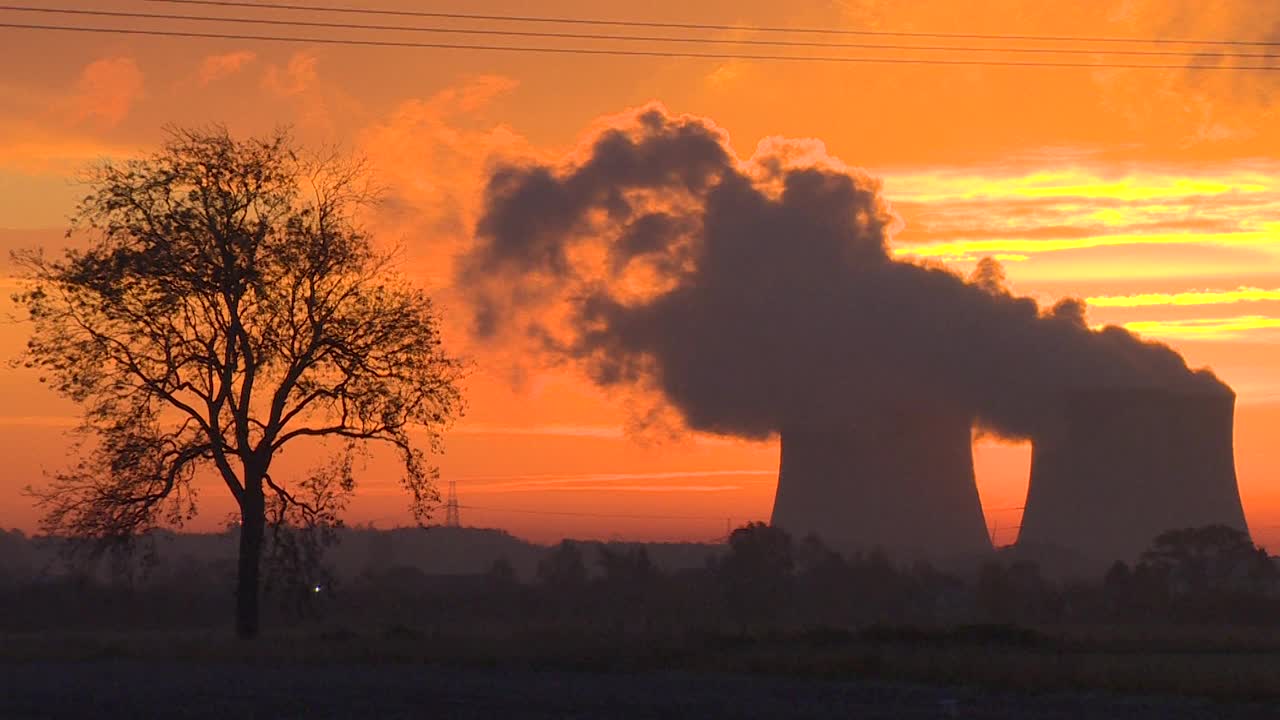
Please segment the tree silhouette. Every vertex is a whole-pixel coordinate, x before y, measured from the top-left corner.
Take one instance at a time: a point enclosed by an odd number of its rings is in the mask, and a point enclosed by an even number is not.
[[[34,327],[24,358],[56,391],[82,405],[82,461],[31,492],[44,511],[44,531],[122,545],[161,525],[178,526],[195,515],[194,479],[203,468],[218,474],[239,506],[239,552],[236,609],[236,632],[247,638],[259,632],[259,569],[267,525],[331,523],[353,485],[350,456],[374,441],[397,449],[415,518],[422,523],[438,497],[424,451],[438,451],[443,427],[461,412],[460,363],[443,351],[436,314],[428,297],[395,274],[392,255],[378,251],[356,221],[358,210],[377,199],[362,165],[333,156],[305,156],[286,131],[241,142],[217,126],[206,130],[172,129],[162,149],[145,159],[105,163],[90,172],[90,191],[78,207],[70,229],[89,236],[89,246],[50,260],[37,250],[15,254],[32,285],[14,298],[26,307]],[[319,445],[327,438],[341,445],[335,460],[293,489],[270,469],[285,445]]]
[[[751,522],[732,531],[728,539],[729,548],[719,567],[719,576],[729,615],[746,632],[753,623],[764,623],[777,620],[791,598],[795,565],[791,537],[783,529],[759,522]]]
[[[837,626],[848,615],[854,600],[862,589],[856,584],[854,574],[846,558],[839,552],[826,545],[818,536],[811,534],[804,537],[795,547],[796,600],[806,623],[817,626]]]
[[[630,547],[611,547],[607,545],[598,545],[598,564],[602,572],[599,587],[603,614],[610,618],[618,633],[624,630],[629,618],[635,618],[647,630],[652,620],[654,602],[662,577],[643,545]]]
[[[1254,545],[1247,532],[1224,525],[1210,525],[1199,527],[1170,530],[1158,535],[1141,557],[1138,570],[1159,586],[1173,616],[1196,621],[1208,621],[1231,618],[1242,621],[1263,619],[1273,613],[1271,597],[1280,582],[1280,574],[1264,549]]]
[[[548,550],[538,562],[536,569],[536,577],[543,600],[552,617],[559,621],[568,618],[580,622],[585,620],[584,604],[589,578],[589,574],[583,551],[576,541],[565,539],[558,545]]]
[[[588,573],[584,556],[577,542],[566,539],[546,553],[537,565],[536,576],[540,583],[552,590],[576,594],[580,593],[587,583]]]
[[[1142,563],[1165,575],[1173,594],[1195,594],[1218,590],[1241,589],[1256,590],[1273,580],[1275,570],[1264,550],[1254,545],[1247,532],[1223,525],[1210,525],[1201,527],[1170,530],[1158,535],[1141,557]]]

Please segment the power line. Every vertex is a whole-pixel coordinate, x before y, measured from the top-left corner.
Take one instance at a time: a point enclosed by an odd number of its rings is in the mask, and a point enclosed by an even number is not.
[[[616,20],[539,16],[505,15],[347,7],[331,7],[293,3],[262,3],[231,0],[147,0],[175,4],[297,11],[491,21],[624,27],[757,32],[860,36],[871,36],[997,40],[1122,43],[1187,44],[1245,46],[1280,46],[1280,41],[1249,41],[1245,40],[1100,36],[1001,34],[864,30],[700,23],[627,20]]]
[[[644,50],[423,42],[261,35],[234,33],[99,27],[0,22],[0,28],[194,39],[213,39],[349,46],[415,49],[446,49],[576,55],[731,60],[788,61],[854,64],[878,64],[1050,68],[1117,69],[1188,69],[1280,72],[1280,66],[1264,65],[1218,65],[1045,61],[1020,61],[886,57],[812,56],[741,53],[716,53],[658,50]]]
[[[1104,50],[1084,48],[1042,47],[1009,47],[865,43],[689,37],[507,30],[488,28],[452,28],[261,18],[237,17],[221,17],[167,13],[153,13],[0,5],[0,10],[64,15],[262,25],[283,27],[402,32],[607,41],[786,47],[942,52],[1086,55],[1093,56],[1177,57],[1207,59],[1280,59],[1280,54],[1174,50]]]

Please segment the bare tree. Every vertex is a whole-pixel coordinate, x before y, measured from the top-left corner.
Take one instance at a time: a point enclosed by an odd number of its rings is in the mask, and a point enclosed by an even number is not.
[[[31,492],[44,510],[45,532],[124,543],[158,526],[178,526],[196,514],[194,481],[202,470],[219,475],[239,507],[240,536],[236,609],[237,633],[248,638],[259,632],[259,569],[266,526],[293,517],[331,519],[333,502],[352,487],[348,454],[377,441],[398,450],[414,516],[423,523],[438,497],[425,452],[438,452],[443,428],[461,413],[460,363],[442,349],[438,318],[427,295],[395,274],[391,255],[378,251],[356,220],[358,209],[376,199],[362,165],[336,156],[307,157],[286,132],[242,141],[217,126],[207,129],[171,129],[163,148],[145,159],[103,164],[90,172],[90,192],[79,205],[68,232],[89,235],[89,246],[50,260],[37,250],[16,255],[32,284],[15,298],[29,313],[34,328],[24,358],[58,392],[83,406],[81,461]],[[271,472],[272,462],[288,444],[318,447],[327,437],[343,444],[339,459],[297,491]]]

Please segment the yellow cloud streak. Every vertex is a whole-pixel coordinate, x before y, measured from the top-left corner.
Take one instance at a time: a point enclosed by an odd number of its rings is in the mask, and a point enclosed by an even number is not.
[[[1086,172],[1076,172],[1039,173],[1010,177],[986,177],[958,174],[918,174],[890,175],[885,179],[893,198],[918,202],[969,200],[983,198],[1030,198],[1049,199],[1057,197],[1068,197],[1081,199],[1102,198],[1132,201],[1148,201],[1197,195],[1218,195],[1232,192],[1253,194],[1272,190],[1271,179],[1256,172],[1228,173],[1212,178],[1175,177],[1143,173],[1116,180],[1105,180]]]
[[[1209,290],[1190,291],[1177,293],[1147,293],[1124,295],[1087,297],[1086,301],[1090,306],[1099,307],[1188,306],[1230,304],[1241,302],[1271,301],[1280,300],[1280,289],[1269,290],[1253,287],[1242,286],[1234,290],[1215,291]]]
[[[1206,318],[1179,320],[1136,321],[1124,323],[1125,328],[1138,334],[1185,340],[1216,340],[1233,339],[1252,331],[1280,328],[1280,318],[1276,318],[1258,315],[1246,315],[1224,318]]]
[[[1208,195],[1221,194],[1233,191],[1250,193],[1263,192],[1270,189],[1264,185],[1224,182],[1211,180],[1177,179],[1157,184],[1149,184],[1145,181],[1136,179],[1114,182],[1085,182],[1074,184],[1036,184],[1036,176],[1029,176],[1025,183],[1019,182],[1010,187],[1007,194],[1013,197],[1042,198],[1065,196],[1085,198],[1112,198],[1130,201],[1138,201],[1190,195]]]
[[[1280,243],[1280,236],[1271,228],[1263,231],[1232,233],[1165,233],[1101,235],[1078,238],[1048,239],[1021,239],[1017,238],[926,243],[918,245],[905,244],[894,246],[893,253],[897,256],[911,256],[944,259],[1002,253],[1023,255],[1037,253],[1114,246],[1137,245],[1203,244],[1225,246],[1274,246]]]

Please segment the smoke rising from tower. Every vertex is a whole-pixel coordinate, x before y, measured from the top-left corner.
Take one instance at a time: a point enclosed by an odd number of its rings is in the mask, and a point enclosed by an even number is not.
[[[1094,393],[1118,399],[1101,405],[1103,419],[1133,394],[1207,398],[1191,406],[1230,406],[1232,393],[1208,371],[1191,371],[1177,352],[1116,327],[1090,329],[1082,301],[1066,299],[1047,309],[1008,291],[1000,264],[984,259],[968,280],[941,268],[892,259],[887,245],[895,220],[876,180],[830,157],[819,142],[765,139],[750,159],[737,158],[724,132],[703,118],[672,115],[656,104],[619,117],[561,164],[506,165],[493,170],[473,249],[461,259],[459,285],[472,295],[477,335],[521,338],[547,357],[577,363],[601,386],[641,389],[677,412],[688,428],[749,439],[780,435],[783,456],[772,522],[798,534],[814,532],[843,547],[881,547],[896,553],[942,559],[990,550],[974,480],[969,432],[975,426],[1006,437],[1036,439],[1037,466],[1024,537],[1071,545],[1093,515],[1112,517],[1108,493],[1124,496],[1126,514],[1160,498],[1153,444],[1130,452],[1124,439],[1143,432],[1109,423],[1112,445],[1084,451],[1089,462],[1072,464],[1079,451],[1063,424],[1091,416],[1063,408],[1064,399]],[[1240,507],[1231,460],[1229,411],[1225,423],[1208,419],[1213,440],[1185,453],[1184,464],[1212,471],[1213,478],[1178,477],[1190,489],[1178,512],[1150,512],[1152,518],[1194,520],[1196,503],[1211,496],[1214,508]],[[1088,551],[1129,553],[1136,534],[1111,530]],[[1114,449],[1124,466],[1092,480],[1081,477]],[[1160,442],[1191,441],[1181,424]]]
[[[576,360],[598,384],[656,390],[692,429],[750,438],[766,437],[796,423],[841,426],[877,417],[884,408],[935,407],[1007,437],[1029,437],[1052,419],[1050,399],[1074,388],[1139,387],[1229,393],[1208,371],[1192,372],[1172,348],[1141,340],[1121,328],[1089,329],[1080,301],[1066,300],[1047,310],[1006,290],[998,264],[984,262],[969,281],[945,269],[893,260],[886,246],[894,218],[877,181],[829,156],[819,142],[765,139],[747,161],[736,157],[725,133],[707,119],[675,115],[654,104],[617,118],[564,164],[505,165],[490,176],[474,248],[462,260],[459,285],[472,293],[478,335],[516,334],[531,339],[553,357]]]

